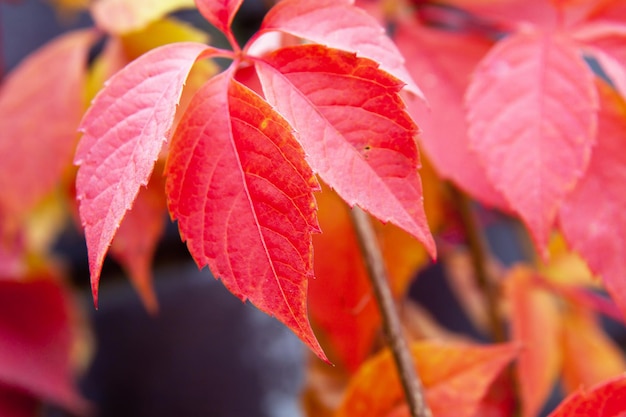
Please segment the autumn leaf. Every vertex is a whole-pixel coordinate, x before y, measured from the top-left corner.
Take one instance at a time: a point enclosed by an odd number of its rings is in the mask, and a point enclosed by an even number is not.
[[[161,172],[155,172],[147,186],[140,189],[131,209],[124,218],[112,242],[110,250],[111,255],[123,266],[140,296],[144,305],[149,312],[155,313],[158,309],[156,297],[152,284],[152,276],[151,269],[154,252],[165,227],[166,204],[164,190],[165,185]]]
[[[597,6],[598,0],[534,0],[530,2],[526,0],[442,0],[445,4],[457,6],[476,15],[482,19],[486,19],[510,28],[519,28],[530,23],[546,28],[552,28],[560,26],[570,26],[585,20],[594,10]]]
[[[611,82],[624,98],[626,98],[626,50],[623,46],[626,41],[626,25],[622,22],[614,22],[600,21],[598,22],[591,22],[576,28],[571,32],[571,36],[576,40],[582,43],[582,47],[584,51],[597,60],[605,74],[608,76]]]
[[[350,372],[354,372],[372,350],[374,338],[380,326],[381,320],[349,213],[349,208],[337,194],[325,186],[322,193],[316,196],[319,207],[319,221],[323,234],[313,235],[314,253],[314,267],[316,279],[310,282],[308,295],[311,318],[316,328],[323,332],[337,358],[337,364],[344,366]],[[383,225],[376,221],[375,226],[379,242],[386,261],[390,282],[394,295],[399,297],[403,296],[416,271],[427,259],[426,253],[418,242],[405,232],[391,224]]]
[[[32,208],[59,183],[64,172],[70,164],[78,136],[76,132],[84,107],[81,93],[85,79],[89,49],[96,38],[96,34],[89,29],[70,33],[56,39],[32,54],[8,75],[0,89],[0,154],[3,158],[0,168],[0,213],[6,225],[14,221],[13,227],[17,225]]]
[[[231,292],[243,300],[249,299],[258,308],[276,317],[291,329],[321,358],[326,359],[309,325],[306,304],[307,280],[313,277],[311,233],[319,231],[316,216],[316,205],[312,192],[318,188],[317,181],[304,161],[304,155],[287,122],[255,93],[233,80],[231,70],[213,78],[195,94],[174,135],[166,168],[168,205],[173,218],[178,220],[180,232],[199,267],[207,265],[215,276],[220,278]]]
[[[570,393],[582,386],[590,387],[626,371],[626,362],[624,356],[619,347],[603,330],[600,323],[593,315],[581,308],[572,306],[564,312],[562,320],[562,352],[563,358],[562,383],[566,391]]]
[[[517,369],[522,410],[522,417],[533,417],[538,414],[551,391],[561,368],[561,356],[559,335],[561,330],[560,314],[556,302],[552,295],[537,287],[533,282],[535,276],[532,270],[523,266],[517,266],[509,271],[506,278],[506,295],[511,305],[511,317],[512,339],[522,347],[517,364]]]
[[[624,315],[626,311],[626,283],[623,278],[623,274],[626,269],[626,214],[623,209],[626,204],[624,185],[626,181],[626,151],[624,137],[626,126],[626,103],[608,85],[598,83],[602,105],[599,118],[598,143],[594,149],[592,159],[585,175],[563,203],[559,215],[559,220],[563,234],[572,249],[580,253],[594,273],[600,276],[610,294]],[[603,198],[597,198],[600,192]]]
[[[360,57],[368,58],[378,62],[383,70],[396,77],[406,84],[406,90],[424,99],[423,94],[410,75],[404,65],[404,59],[395,44],[385,35],[385,31],[375,19],[363,10],[353,5],[354,0],[319,0],[315,1],[301,0],[282,0],[266,14],[257,36],[261,36],[265,33],[278,30],[299,37],[330,47],[356,53]]]
[[[65,290],[46,276],[37,276],[25,283],[3,277],[0,281],[0,409],[6,407],[13,411],[28,407],[27,400],[8,403],[2,400],[3,391],[2,385],[21,391],[29,396],[59,405],[77,414],[81,414],[87,411],[88,405],[79,395],[74,384],[74,378],[70,354],[73,344],[73,336],[70,324],[70,307],[68,295]]]
[[[194,7],[194,0],[135,0],[131,1],[123,0],[97,0],[92,3],[91,10],[91,14],[98,28],[103,30],[108,33],[120,35],[135,31],[141,30],[151,23],[160,19],[169,13],[181,9]]]
[[[135,31],[119,36],[126,58],[129,62],[137,58],[147,52],[160,46],[177,42],[187,42],[208,43],[210,39],[207,33],[198,29],[186,22],[173,18],[164,18],[151,23],[141,30]]]
[[[424,26],[416,19],[409,20],[403,19],[398,24],[394,38],[399,48],[407,60],[410,73],[414,78],[419,80],[428,99],[428,108],[415,101],[408,103],[409,113],[418,121],[421,132],[419,138],[420,145],[442,177],[450,180],[486,205],[508,210],[508,204],[487,178],[483,165],[475,153],[471,151],[467,133],[466,112],[463,97],[470,80],[470,75],[478,63],[486,54],[492,46],[492,42],[479,36],[446,31]]]
[[[22,390],[11,387],[5,384],[0,381],[0,414],[4,417],[31,417],[35,415],[40,405],[38,400]]]
[[[540,252],[546,255],[546,245],[560,205],[567,194],[585,172],[595,143],[598,99],[591,71],[572,42],[560,34],[530,30],[512,35],[499,43],[479,64],[466,95],[468,111],[470,144],[479,154],[491,181],[527,225]]]
[[[418,369],[426,394],[426,400],[435,417],[473,417],[483,397],[493,381],[507,364],[517,355],[518,348],[512,345],[501,345],[483,346],[464,344],[443,344],[427,341],[412,343],[411,352]],[[390,351],[384,351],[366,362],[352,378],[336,417],[385,417],[395,410],[403,401],[404,397]]]
[[[405,230],[423,243],[431,255],[435,256],[435,245],[427,224],[422,201],[422,185],[417,171],[419,164],[415,136],[417,127],[404,110],[404,105],[398,94],[403,85],[398,80],[378,69],[378,65],[369,59],[359,58],[352,54],[318,45],[302,45],[281,49],[256,62],[256,67],[266,98],[293,126],[306,153],[307,161],[314,171],[351,206],[357,204],[382,221],[395,224]]]
[[[574,416],[597,417],[623,417],[626,413],[626,405],[624,401],[626,397],[626,374],[614,378],[592,388],[588,389],[583,388],[566,398],[557,409],[552,412],[548,417],[570,417]]]
[[[224,0],[220,1],[208,0],[196,0],[196,5],[200,13],[212,24],[218,29],[227,35],[227,36],[232,33],[230,29],[234,17],[244,0]]]
[[[177,103],[181,95],[184,82],[199,55],[210,50],[207,46],[197,43],[179,43],[161,47],[142,56],[117,73],[97,96],[82,121],[81,128],[84,134],[76,150],[75,163],[80,166],[76,179],[77,197],[79,201],[79,211],[87,242],[93,296],[97,306],[97,292],[101,268],[107,250],[125,214],[130,208],[141,186],[147,183],[157,158],[174,120]]]

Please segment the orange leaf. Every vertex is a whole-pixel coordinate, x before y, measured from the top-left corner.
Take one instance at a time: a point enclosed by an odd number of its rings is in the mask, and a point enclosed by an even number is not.
[[[323,234],[313,236],[314,250],[314,268],[316,279],[310,282],[308,295],[311,317],[317,327],[324,331],[340,363],[353,373],[371,351],[376,332],[380,325],[380,318],[350,218],[348,206],[328,187],[324,187],[322,193],[316,195],[319,209],[318,218]],[[385,225],[375,222],[380,243],[387,263],[389,275],[394,294],[398,296],[403,293],[418,267],[428,259],[421,244],[405,232],[390,224]]]
[[[626,362],[622,353],[617,345],[608,337],[592,314],[577,308],[578,309],[569,309],[564,313],[563,320],[562,346],[563,360],[562,382],[567,392],[573,392],[581,386],[593,386],[626,370]]]
[[[511,321],[513,340],[519,342],[523,347],[517,365],[522,408],[524,417],[533,417],[538,413],[551,391],[557,377],[561,363],[558,335],[560,331],[560,318],[555,299],[549,294],[533,286],[534,272],[523,266],[513,267],[509,273],[506,284],[507,296],[511,303]]]
[[[410,347],[426,392],[426,399],[435,417],[453,416],[458,417],[473,417],[483,397],[494,379],[508,362],[512,360],[518,352],[518,348],[510,344],[485,346],[457,344],[447,345],[430,342],[417,342]],[[395,409],[402,404],[404,398],[393,360],[389,351],[384,351],[365,363],[351,381],[341,406],[335,417],[381,417],[389,415],[400,415],[401,411]]]

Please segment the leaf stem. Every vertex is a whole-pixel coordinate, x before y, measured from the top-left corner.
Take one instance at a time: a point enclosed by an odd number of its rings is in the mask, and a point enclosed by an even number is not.
[[[485,297],[491,337],[496,342],[501,343],[506,341],[504,320],[501,315],[498,306],[498,296],[496,288],[489,276],[486,268],[487,260],[487,253],[484,240],[481,234],[471,206],[471,202],[467,195],[460,190],[456,186],[451,185],[450,189],[463,225],[477,283]]]
[[[372,284],[377,302],[382,316],[383,329],[394,359],[396,366],[405,394],[411,417],[431,417],[432,414],[426,403],[421,381],[418,377],[415,364],[406,340],[403,335],[399,315],[390,288],[384,259],[374,230],[367,213],[355,206],[350,212],[361,251],[365,260],[369,278]]]

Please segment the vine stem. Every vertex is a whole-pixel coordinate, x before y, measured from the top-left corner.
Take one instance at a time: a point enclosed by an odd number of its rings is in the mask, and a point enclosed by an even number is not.
[[[460,190],[455,186],[451,184],[452,195],[464,227],[472,264],[474,270],[476,282],[485,297],[490,332],[493,340],[498,343],[506,341],[504,321],[500,313],[498,305],[498,297],[497,290],[489,276],[486,268],[487,260],[487,252],[485,243],[476,220],[471,206],[471,202],[467,195]]]
[[[432,417],[432,414],[425,400],[422,384],[417,374],[416,367],[407,342],[404,337],[398,312],[389,284],[385,262],[373,227],[367,213],[355,206],[351,211],[351,216],[361,251],[365,261],[368,273],[382,317],[383,330],[392,353],[410,411],[411,417]]]

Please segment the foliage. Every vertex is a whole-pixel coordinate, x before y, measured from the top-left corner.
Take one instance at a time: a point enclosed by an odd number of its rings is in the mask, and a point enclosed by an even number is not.
[[[48,250],[57,231],[51,218],[66,206],[83,227],[88,248],[92,290],[96,306],[102,264],[108,252],[124,266],[149,311],[157,311],[149,266],[168,211],[199,268],[206,266],[233,294],[282,321],[320,358],[337,364],[335,371],[312,361],[305,403],[311,415],[408,416],[388,351],[378,352],[381,321],[349,216],[350,207],[359,206],[383,223],[376,224],[394,295],[403,309],[405,329],[433,415],[512,416],[517,398],[523,417],[537,416],[558,379],[569,396],[551,415],[613,416],[622,413],[624,356],[598,323],[599,313],[622,321],[626,310],[624,185],[626,181],[626,11],[618,0],[470,0],[416,1],[282,0],[267,12],[258,32],[240,47],[231,27],[243,0],[96,1],[89,7],[98,28],[67,33],[32,54],[4,79],[0,91],[0,187],[0,285],[0,299],[32,299],[47,320],[34,320],[33,311],[15,312],[20,303],[0,302],[0,410],[15,416],[31,415],[37,399],[49,400],[78,413],[87,407],[71,387],[72,373],[78,366],[72,340],[81,334]],[[437,254],[460,301],[475,324],[498,343],[483,346],[444,330],[405,298],[414,273]],[[485,251],[473,224],[478,214],[463,196],[522,221],[536,250],[525,264],[506,268]],[[193,7],[229,41],[231,49],[213,47],[204,33],[167,15],[173,10]],[[20,367],[14,353],[35,355],[45,348],[54,356],[32,370]],[[103,37],[105,45],[90,63],[91,47]],[[510,327],[508,343],[499,336],[505,321]],[[220,73],[215,58],[232,61]],[[427,155],[421,174],[418,144]],[[338,388],[328,383],[331,373],[339,374]],[[76,2],[57,1],[59,7],[77,7]],[[477,268],[468,267],[468,246]],[[604,287],[613,301],[596,295]]]

